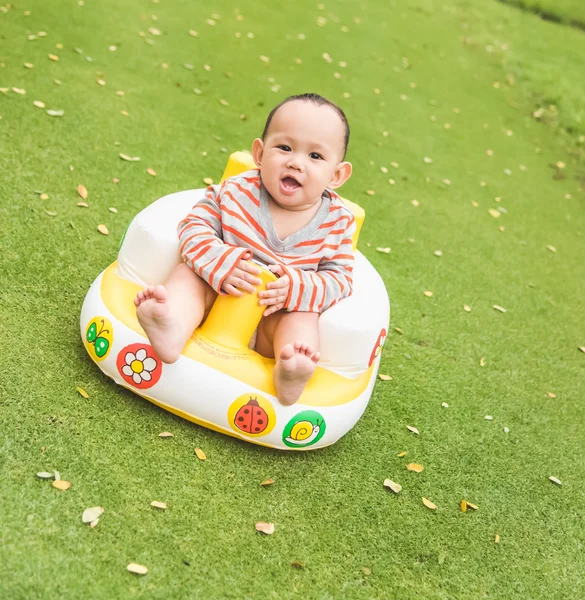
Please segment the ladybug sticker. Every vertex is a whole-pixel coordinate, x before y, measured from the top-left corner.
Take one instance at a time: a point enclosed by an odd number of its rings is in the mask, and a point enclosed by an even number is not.
[[[380,353],[383,346],[386,340],[387,334],[386,329],[382,329],[375,344],[374,348],[372,351],[368,365],[369,368]]]
[[[254,437],[266,435],[274,428],[276,421],[276,417],[274,409],[271,403],[263,397],[257,394],[244,394],[235,400],[230,406],[228,410],[228,421],[231,427],[239,433]]]

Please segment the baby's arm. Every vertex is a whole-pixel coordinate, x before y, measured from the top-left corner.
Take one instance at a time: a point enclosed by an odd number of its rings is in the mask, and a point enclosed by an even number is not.
[[[225,281],[239,265],[240,260],[247,260],[252,254],[250,250],[225,244],[222,237],[221,195],[225,184],[208,187],[204,198],[196,204],[187,216],[180,223],[178,227],[180,246],[180,254],[187,265],[217,292],[223,296],[227,293],[222,288]]]
[[[351,218],[333,256],[321,261],[317,271],[307,271],[297,268],[283,265],[283,268],[290,280],[289,292],[283,307],[289,311],[314,312],[321,313],[342,299],[350,295],[352,290],[353,281],[352,277],[354,258],[352,246],[352,238],[356,228],[355,219]]]

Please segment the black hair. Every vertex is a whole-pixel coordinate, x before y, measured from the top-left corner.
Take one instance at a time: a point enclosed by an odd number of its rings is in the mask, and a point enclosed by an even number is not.
[[[304,93],[304,94],[289,96],[272,109],[268,116],[264,130],[262,134],[262,140],[264,140],[267,134],[271,122],[277,110],[285,104],[291,101],[298,100],[312,102],[318,106],[327,105],[334,109],[338,114],[342,121],[344,128],[344,147],[342,160],[346,159],[345,158],[349,142],[350,132],[348,121],[344,112],[340,107],[318,94],[312,93]]]

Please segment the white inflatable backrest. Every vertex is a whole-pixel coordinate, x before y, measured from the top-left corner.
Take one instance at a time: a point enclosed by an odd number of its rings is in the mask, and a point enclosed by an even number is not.
[[[380,337],[381,330],[388,328],[390,306],[388,296],[382,279],[366,258],[357,250],[354,271],[353,294],[320,315],[319,324],[321,358],[318,365],[351,378],[357,377],[368,368],[372,353]],[[164,284],[175,266],[181,262],[177,229],[179,223],[205,194],[205,188],[170,194],[154,202],[137,215],[128,228],[118,256],[118,275],[141,286]]]

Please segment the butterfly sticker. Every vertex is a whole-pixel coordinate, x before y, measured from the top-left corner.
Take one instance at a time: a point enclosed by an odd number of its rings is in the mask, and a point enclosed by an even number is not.
[[[88,350],[91,356],[99,361],[105,359],[108,354],[112,344],[113,338],[113,329],[111,323],[108,319],[101,317],[96,317],[90,321],[86,333],[86,338]]]

